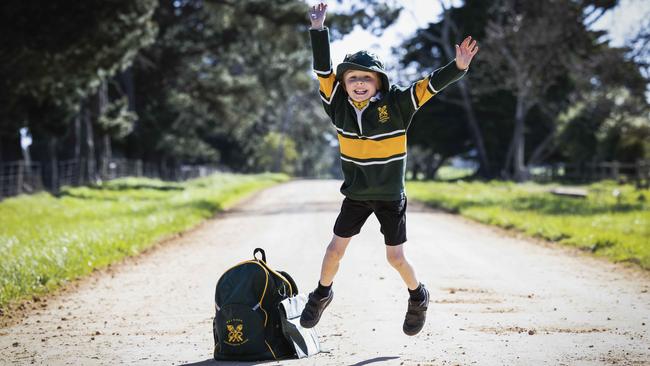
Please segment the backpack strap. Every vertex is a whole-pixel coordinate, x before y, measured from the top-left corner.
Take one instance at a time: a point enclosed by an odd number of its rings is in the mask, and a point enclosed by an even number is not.
[[[256,256],[256,255],[259,251],[262,255],[262,257],[261,262],[262,260],[265,264],[266,262],[266,258],[265,251],[261,248],[256,248],[253,255],[255,259],[259,260]]]

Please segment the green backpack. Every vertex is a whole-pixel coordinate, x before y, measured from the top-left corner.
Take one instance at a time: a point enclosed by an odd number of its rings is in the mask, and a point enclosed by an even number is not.
[[[218,280],[215,293],[215,305],[216,313],[213,323],[213,332],[215,344],[214,355],[215,360],[228,360],[249,361],[281,359],[296,356],[296,352],[292,345],[283,334],[279,305],[281,301],[297,294],[298,290],[294,280],[285,272],[272,270],[267,264],[264,250],[256,248],[253,254],[254,259],[242,262],[227,270]],[[262,254],[262,260],[255,257],[258,252]]]

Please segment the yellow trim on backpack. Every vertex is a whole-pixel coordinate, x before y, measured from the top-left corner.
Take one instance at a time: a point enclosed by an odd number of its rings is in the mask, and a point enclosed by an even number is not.
[[[263,299],[265,295],[267,288],[268,288],[269,272],[266,267],[256,260],[248,260],[239,263],[231,267],[227,270],[224,273],[234,268],[244,264],[251,263],[255,264],[259,266],[263,269],[266,276],[266,279],[264,289],[261,297],[259,301],[260,308],[264,313],[265,317],[264,324],[265,328],[268,320],[268,314],[264,308],[262,307]]]
[[[271,272],[277,276],[287,284],[289,288],[290,292],[289,296],[293,296],[293,289],[290,282],[284,276],[278,272],[277,272],[269,267],[268,266],[265,262],[260,260],[261,263],[265,266],[267,270]]]
[[[267,342],[266,340],[264,341],[266,345],[272,354],[275,360],[276,358],[277,360],[277,357],[270,346]]]

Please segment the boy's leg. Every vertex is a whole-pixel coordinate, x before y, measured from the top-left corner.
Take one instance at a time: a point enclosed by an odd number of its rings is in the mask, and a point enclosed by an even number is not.
[[[301,314],[300,323],[303,327],[308,328],[314,327],[319,321],[322,314],[325,309],[333,299],[333,292],[331,288],[334,278],[339,268],[339,264],[352,237],[360,232],[361,227],[372,212],[371,208],[363,201],[358,201],[345,198],[342,204],[341,211],[335,223],[333,237],[327,248],[322,262],[321,271],[318,287],[314,291],[309,294],[309,300]]]
[[[425,322],[429,299],[429,294],[424,285],[419,282],[417,278],[413,267],[404,254],[404,244],[407,240],[406,235],[406,214],[407,200],[405,196],[403,199],[396,201],[379,201],[374,203],[374,211],[381,225],[381,231],[384,235],[385,239],[387,260],[398,272],[408,288],[409,296],[408,306],[403,327],[403,331],[408,335],[416,335],[423,327]]]
[[[404,253],[404,244],[394,246],[386,245],[386,257],[391,266],[396,269],[407,286],[409,290],[415,290],[419,286],[419,282],[416,277],[415,271],[411,263],[409,262]]]
[[[340,261],[344,255],[351,238],[352,237],[345,238],[334,234],[332,239],[326,250],[322,263],[320,279],[320,285],[330,287],[339,268]]]
[[[300,322],[301,326],[308,328],[312,328],[318,323],[323,312],[333,299],[333,292],[331,288],[334,277],[338,270],[340,262],[352,237],[344,238],[335,234],[327,248],[322,263],[320,280],[316,289],[309,294],[309,299],[301,315]]]
[[[407,286],[409,294],[409,298],[406,316],[403,325],[403,330],[406,335],[415,335],[420,332],[424,325],[426,320],[426,312],[428,308],[429,298],[429,293],[425,286],[418,281],[413,267],[404,254],[404,244],[394,246],[386,245],[386,254],[389,262],[398,272]]]

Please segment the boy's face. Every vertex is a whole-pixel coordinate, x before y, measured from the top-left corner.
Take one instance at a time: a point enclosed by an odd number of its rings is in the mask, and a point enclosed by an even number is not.
[[[374,96],[378,91],[380,82],[379,77],[376,72],[372,72],[357,70],[352,70],[344,73],[343,79],[345,86],[345,90],[352,99],[357,102],[362,102]]]

